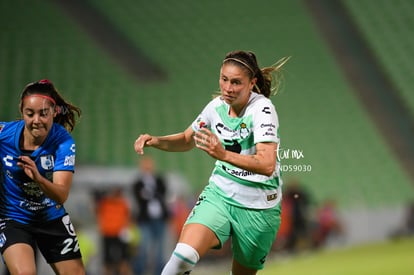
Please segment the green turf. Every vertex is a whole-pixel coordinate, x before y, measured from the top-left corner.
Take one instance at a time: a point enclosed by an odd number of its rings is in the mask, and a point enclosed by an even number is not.
[[[300,274],[313,275],[374,275],[389,275],[387,274],[397,275],[414,274],[414,238],[409,239],[357,246],[344,249],[332,250],[327,250],[315,253],[312,253],[291,258],[284,260],[269,261],[264,269],[257,274],[261,275],[276,275],[280,274],[287,275],[296,275]]]

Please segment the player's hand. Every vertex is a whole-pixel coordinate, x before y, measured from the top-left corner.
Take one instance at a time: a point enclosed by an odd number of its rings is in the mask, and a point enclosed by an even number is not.
[[[143,155],[144,153],[143,148],[145,147],[152,146],[154,143],[156,138],[148,134],[142,134],[135,140],[134,147],[135,150],[138,154]]]
[[[39,181],[40,177],[42,177],[39,172],[35,162],[29,157],[27,156],[20,156],[17,162],[17,165],[22,169],[23,169],[27,176],[36,182]]]
[[[198,148],[206,152],[212,157],[219,160],[222,160],[226,152],[219,140],[217,136],[208,129],[206,128],[202,128],[202,129],[194,133],[194,140],[197,148]]]

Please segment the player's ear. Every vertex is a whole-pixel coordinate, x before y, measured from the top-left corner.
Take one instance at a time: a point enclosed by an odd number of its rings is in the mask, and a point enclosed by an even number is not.
[[[55,117],[61,112],[61,108],[59,106],[55,106],[54,110],[53,117]]]
[[[257,82],[257,77],[256,77],[252,78],[252,80],[250,82],[250,89],[251,91],[256,84]]]

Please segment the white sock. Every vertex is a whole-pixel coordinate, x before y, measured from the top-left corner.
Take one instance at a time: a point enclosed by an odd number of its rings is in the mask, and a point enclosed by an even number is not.
[[[184,243],[177,243],[176,247],[166,265],[165,265],[161,275],[186,275],[190,273],[195,265],[199,260],[199,255],[197,251],[189,245]]]

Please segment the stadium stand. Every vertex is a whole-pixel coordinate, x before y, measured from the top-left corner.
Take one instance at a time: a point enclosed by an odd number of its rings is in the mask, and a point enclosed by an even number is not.
[[[298,172],[284,171],[285,178],[296,176],[307,186],[317,201],[330,197],[336,198],[339,206],[373,206],[401,203],[413,198],[412,186],[407,176],[351,91],[301,1],[265,1],[255,2],[240,0],[235,3],[228,1],[206,1],[202,2],[187,0],[172,2],[154,0],[149,2],[123,1],[122,5],[108,0],[89,0],[90,4],[103,15],[144,54],[167,73],[167,79],[156,83],[140,80],[124,71],[99,44],[89,36],[85,29],[52,2],[16,0],[0,4],[0,9],[13,11],[1,17],[0,22],[3,27],[0,37],[0,86],[2,97],[0,104],[0,120],[11,120],[17,117],[18,93],[26,83],[43,78],[50,78],[64,94],[83,109],[84,116],[74,132],[77,143],[77,165],[134,166],[137,158],[131,147],[138,134],[144,132],[161,135],[180,131],[187,127],[218,88],[218,71],[220,63],[226,52],[235,49],[246,49],[255,51],[263,67],[269,65],[284,56],[293,56],[285,68],[285,87],[273,100],[279,112],[283,151],[290,152],[283,161],[287,168],[312,170]],[[206,183],[213,161],[201,151],[170,154],[149,149],[164,170],[181,171],[197,191]],[[299,160],[291,153],[296,150],[304,154]]]
[[[411,68],[412,64],[412,55],[414,47],[414,39],[412,35],[412,29],[414,25],[414,19],[412,15],[414,8],[414,2],[405,0],[390,1],[382,0],[376,1],[358,0],[342,1],[353,16],[354,20],[358,23],[360,29],[366,37],[369,45],[378,58],[382,66],[391,77],[411,111],[412,116],[414,117],[414,93],[411,92],[414,85],[414,72]]]

